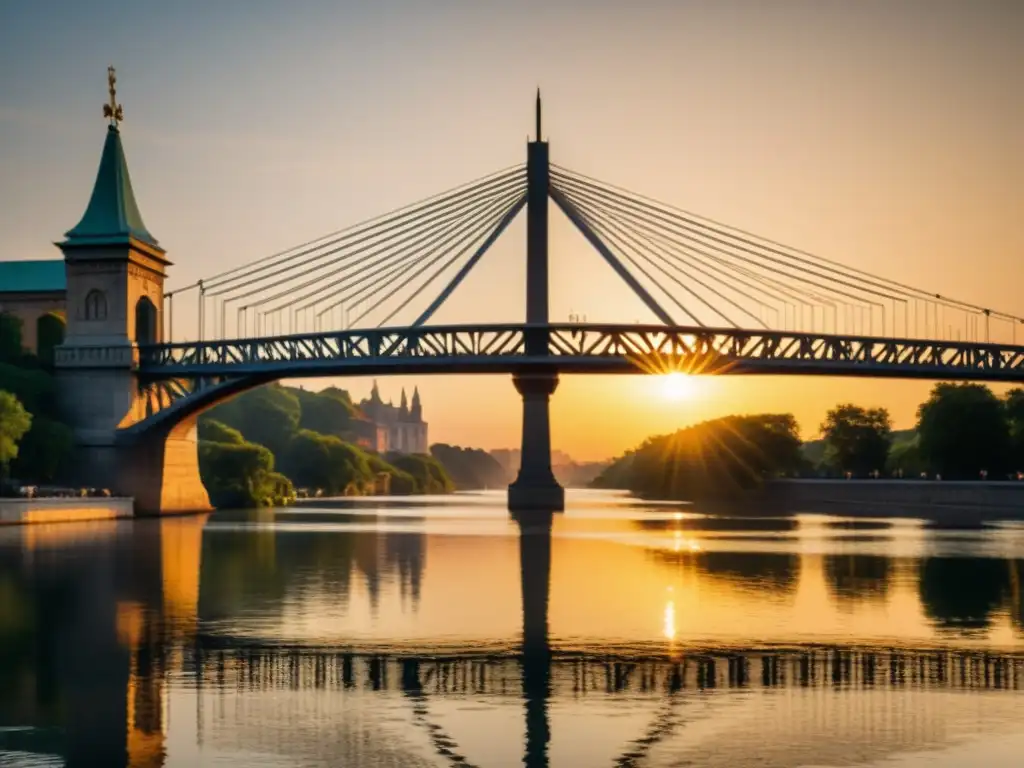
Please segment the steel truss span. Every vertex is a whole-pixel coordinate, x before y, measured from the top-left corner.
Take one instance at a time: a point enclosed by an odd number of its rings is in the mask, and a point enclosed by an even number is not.
[[[337,375],[461,373],[507,373],[534,369],[573,373],[662,373],[672,371],[705,374],[792,374],[1024,382],[1024,346],[954,341],[937,341],[686,326],[582,324],[427,326],[358,330],[248,339],[161,344],[140,348],[139,373],[148,380],[254,376],[276,378]],[[544,354],[527,354],[527,338],[531,350],[544,349]]]

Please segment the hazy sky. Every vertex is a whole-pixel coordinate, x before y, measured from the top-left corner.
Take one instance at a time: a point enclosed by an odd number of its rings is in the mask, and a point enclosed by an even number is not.
[[[633,2],[373,2],[226,0],[195,2],[8,0],[0,8],[0,259],[58,257],[51,243],[77,222],[85,208],[103,140],[106,66],[116,65],[125,117],[123,135],[137,195],[146,223],[173,259],[170,288],[259,257],[524,160],[535,86],[542,85],[553,160],[570,168],[887,277],[1024,315],[1019,276],[1024,255],[1024,4],[1015,0]],[[890,407],[898,426],[909,426],[928,384],[834,379],[762,378],[702,380],[682,402],[665,400],[655,380],[593,377],[564,379],[554,401],[554,444],[583,459],[618,453],[646,436],[728,412],[792,411],[811,435],[828,407],[843,399]],[[501,376],[382,381],[384,397],[419,383],[433,440],[497,448],[518,442],[520,410],[511,382]],[[560,224],[552,232],[552,320],[582,311],[591,320],[633,320],[637,305],[597,256]],[[498,322],[523,318],[523,236],[521,223],[494,250],[436,318],[437,322]],[[371,382],[352,379],[342,384],[361,397]]]

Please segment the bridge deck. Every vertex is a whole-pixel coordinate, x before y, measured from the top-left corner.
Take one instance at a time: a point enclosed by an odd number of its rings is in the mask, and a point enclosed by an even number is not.
[[[161,344],[140,349],[139,372],[149,379],[260,376],[279,378],[302,376],[455,373],[506,373],[534,369],[553,369],[565,373],[655,373],[678,370],[694,373],[733,374],[786,374],[1024,382],[1024,346],[970,342],[885,338],[699,327],[571,324],[539,326],[523,324],[389,328],[261,338]]]

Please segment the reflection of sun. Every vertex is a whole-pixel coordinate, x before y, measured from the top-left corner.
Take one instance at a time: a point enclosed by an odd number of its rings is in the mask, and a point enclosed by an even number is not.
[[[661,382],[662,393],[665,398],[672,400],[682,400],[690,398],[695,393],[695,378],[677,370],[660,376]]]

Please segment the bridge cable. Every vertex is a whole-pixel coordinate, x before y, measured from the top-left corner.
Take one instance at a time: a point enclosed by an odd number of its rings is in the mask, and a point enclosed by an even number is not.
[[[493,216],[485,222],[478,232],[477,237],[444,263],[424,283],[377,325],[381,327],[391,319],[406,306],[441,274],[465,254],[480,235],[487,231],[492,229],[507,216],[510,210],[518,205],[518,199],[514,198]],[[403,287],[441,258],[440,254],[436,259],[422,267],[419,271],[389,293],[385,301],[396,293]],[[369,312],[364,312],[359,319],[366,316]]]
[[[715,256],[705,251],[685,247],[661,231],[645,227],[637,218],[615,218],[620,221],[620,225],[637,229],[639,234],[649,243],[655,239],[663,242],[663,246],[658,249],[665,252],[665,241],[677,248],[681,248],[705,266],[709,266],[707,259],[745,275],[752,279],[760,282],[774,285],[775,289],[784,293],[792,298],[800,298],[802,292],[804,296],[810,295],[828,303],[833,303],[811,292],[803,292],[738,265]],[[588,196],[586,200],[600,206],[605,213],[613,218],[619,214],[602,203],[598,203]],[[672,257],[681,260],[685,263],[690,264],[678,254],[669,252]],[[573,195],[579,195],[578,191],[573,191]],[[773,295],[774,299],[785,300]]]
[[[424,227],[430,227],[424,233],[414,238],[411,244],[396,253],[390,253],[379,259],[381,252],[385,252],[388,248],[372,250],[356,261],[321,274],[297,286],[293,286],[270,297],[265,298],[254,304],[261,304],[291,295],[296,291],[315,286],[319,286],[313,290],[295,298],[288,306],[308,299],[334,287],[330,285],[322,285],[322,281],[347,270],[352,270],[374,258],[377,258],[365,267],[372,270],[382,264],[408,258],[438,240],[468,216],[472,216],[483,208],[509,193],[509,189],[502,189],[475,202],[469,210],[461,210],[435,222],[430,222]],[[296,307],[302,309],[315,305],[324,299],[318,299]],[[520,184],[510,188],[513,194],[521,192],[524,185]],[[387,248],[404,244],[412,237],[407,236]],[[434,231],[434,226],[443,226],[440,232]],[[337,260],[334,265],[340,264],[342,260]]]
[[[605,209],[590,209],[593,216],[618,234],[609,236],[615,238],[622,248],[632,248],[638,256],[654,266],[668,278],[690,293],[715,314],[721,316],[730,326],[739,327],[729,316],[683,282],[663,266],[652,259],[647,254],[658,256],[662,263],[668,264],[685,277],[688,277],[699,285],[753,319],[763,325],[763,321],[746,308],[731,299],[698,278],[685,272],[677,265],[673,265],[657,251],[639,242],[636,236],[607,214]],[[692,268],[709,278],[724,282],[719,278],[698,267]],[[685,310],[700,327],[707,325],[689,310]],[[678,304],[678,300],[662,286],[657,286]],[[762,304],[756,299],[740,292],[744,296],[751,299],[757,304]],[[632,245],[625,245],[623,241],[628,241]]]
[[[850,276],[866,277],[873,280],[884,280],[864,270],[841,263],[764,237],[750,232],[645,196],[552,163],[553,168],[566,174],[615,190],[672,212],[678,216],[689,217],[695,224],[700,223],[709,228],[713,228],[721,234],[739,239],[741,235],[747,238],[753,238],[774,247],[782,249],[795,259],[799,256],[804,256],[844,271]],[[1024,318],[1007,313],[993,310],[936,293],[927,291],[898,281],[885,279],[889,285],[899,287],[916,298],[934,301],[959,309],[968,309],[1009,320],[1024,322]]]
[[[848,293],[837,288],[824,286],[800,274],[784,273],[788,277],[802,281],[861,302],[881,307],[884,314],[884,304],[856,295]],[[823,279],[863,293],[881,296],[895,301],[898,297],[846,282],[834,276],[804,269],[804,271]],[[621,197],[611,200],[600,198],[604,202],[616,209],[618,212],[632,217],[634,221],[644,221],[649,228],[654,224],[640,212],[620,206]],[[734,244],[732,247],[737,248],[759,259],[766,260],[789,269],[798,268],[771,256],[758,253]],[[694,241],[686,234],[681,234],[677,231],[668,231],[663,227],[652,231],[677,238],[681,237],[689,243]],[[736,257],[717,245],[697,241],[697,244]],[[747,264],[766,269],[764,265],[739,256]],[[684,232],[693,231],[682,225]],[[718,241],[725,245],[731,245],[726,241]],[[577,193],[585,190],[576,189]],[[681,225],[676,224],[676,229]]]
[[[525,178],[517,175],[511,175],[491,183],[486,188],[476,191],[466,199],[437,206],[426,212],[419,212],[381,231],[361,237],[318,254],[303,262],[263,277],[252,277],[247,274],[240,277],[246,282],[206,293],[211,296],[235,292],[243,288],[270,280],[286,272],[304,270],[308,275],[308,266],[355,245],[368,244],[347,254],[336,261],[344,261],[375,246],[374,241],[385,235],[392,237],[391,243],[397,235],[391,234],[396,230],[405,235],[425,229],[429,230],[436,221],[433,217],[446,213],[453,207],[471,206],[493,194],[500,193],[511,187],[525,183]],[[280,280],[234,298],[244,298],[288,281]],[[259,272],[281,265],[277,264],[262,268]],[[293,257],[298,259],[299,253]]]
[[[515,174],[525,174],[525,165],[517,164],[500,170],[459,186],[420,200],[412,204],[393,209],[387,213],[357,223],[290,248],[214,275],[206,280],[207,283],[214,283],[240,272],[290,254],[298,249],[307,249],[319,243],[316,247],[327,247],[351,238],[375,228],[383,228],[415,213],[453,200],[496,179]],[[298,257],[303,254],[293,254]]]
[[[603,229],[597,222],[599,218],[594,216],[586,206],[580,205],[578,200],[566,193],[566,198],[576,204],[582,215],[586,216],[592,228],[599,232],[603,239],[618,246],[623,255],[633,263],[632,259],[623,247],[619,239],[611,233]],[[699,325],[703,325],[698,316],[685,306],[672,294],[665,292],[668,297],[690,318]],[[682,283],[678,284],[691,293],[700,301],[704,301],[704,299]],[[668,275],[671,279],[675,280],[674,276]]]
[[[414,260],[408,257],[401,260],[389,270],[377,284],[372,283],[354,291],[350,290],[366,282],[375,275],[366,275],[346,286],[349,291],[338,300],[321,311],[321,315],[339,305],[351,302],[354,306],[360,304],[386,289],[392,279],[408,272],[411,268],[427,259],[432,255],[463,242],[468,237],[476,238],[474,227],[487,220],[490,214],[503,210],[510,197],[494,202],[486,207],[482,206],[469,217],[469,221],[458,226],[452,226],[441,235],[446,235],[424,254],[418,254]],[[523,190],[519,189],[515,194],[521,195]]]
[[[801,300],[801,292],[805,298],[809,295],[819,301],[830,306],[835,310],[835,302],[810,291],[797,292],[789,286],[698,249],[694,250],[680,245],[660,232],[636,224],[636,219],[631,220],[619,215],[605,204],[587,195],[586,204],[595,204],[621,228],[639,230],[630,237],[635,242],[637,234],[649,244],[649,250],[665,261],[667,255],[704,275],[721,283],[733,291],[752,301],[759,306],[777,313],[778,308],[744,292],[732,285],[720,275],[709,274],[706,270],[696,266],[688,259],[681,254],[665,250],[664,245],[655,244],[652,239],[667,240],[676,247],[680,247],[701,265],[713,269],[706,259],[710,260],[734,273],[738,273],[759,282],[761,286],[756,286],[741,277],[734,277],[736,282],[751,289],[760,291],[785,304],[790,304],[772,289],[783,292],[791,299]],[[746,314],[754,318],[763,325],[763,321],[751,314],[749,310],[737,304],[727,297],[715,292],[718,296]],[[675,282],[692,293],[692,289],[681,283],[673,275],[667,275]],[[696,282],[711,291],[715,290],[701,282]],[[717,314],[721,314],[715,307],[708,305]],[[801,301],[808,308],[815,306]],[[581,194],[574,190],[573,196]]]
[[[519,201],[512,206],[488,237],[473,255],[445,287],[435,300],[413,323],[414,327],[422,326],[444,303],[451,294],[455,291],[493,244],[497,240],[526,204],[528,198],[524,195]]]

